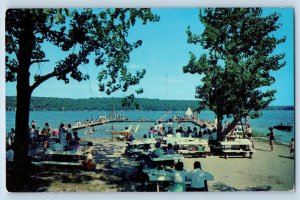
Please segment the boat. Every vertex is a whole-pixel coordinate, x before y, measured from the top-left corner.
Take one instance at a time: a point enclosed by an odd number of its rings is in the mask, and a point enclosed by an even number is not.
[[[285,131],[291,131],[292,127],[293,126],[285,125],[280,124],[280,125],[273,126],[274,129]]]

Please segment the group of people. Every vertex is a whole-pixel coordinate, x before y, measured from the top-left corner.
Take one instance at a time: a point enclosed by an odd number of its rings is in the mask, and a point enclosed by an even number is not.
[[[189,126],[185,129],[181,126],[177,129],[174,131],[172,122],[168,122],[166,126],[160,121],[158,121],[158,124],[156,123],[151,127],[148,133],[148,138],[168,137],[178,137],[176,138],[183,137],[187,137],[202,138],[203,135],[212,133],[206,126],[200,127],[199,132],[196,126],[193,129]]]
[[[207,191],[207,182],[205,179],[205,173],[202,169],[201,167],[201,163],[199,161],[195,161],[194,164],[194,168],[192,171],[188,172],[185,171],[183,162],[178,161],[175,165],[175,169],[172,174],[174,178],[174,186],[169,190],[172,192],[183,192],[187,190],[186,185],[186,181],[190,181],[191,182],[191,186],[188,191]]]
[[[78,133],[75,129],[73,132],[71,124],[64,125],[62,122],[59,126],[58,130],[54,130],[50,128],[50,126],[48,122],[45,123],[44,127],[40,130],[35,120],[32,120],[30,125],[28,129],[28,137],[27,142],[29,149],[33,149],[37,148],[41,145],[45,152],[47,150],[57,151],[74,150],[78,150],[82,139],[78,135]],[[13,127],[7,135],[6,155],[7,167],[13,166],[14,155],[14,151],[15,131]],[[90,170],[95,169],[96,165],[93,156],[94,152],[93,143],[88,141],[86,148],[83,148],[84,154],[84,158],[83,165],[86,169]],[[51,137],[56,138],[55,143],[51,145],[50,142]]]
[[[178,151],[179,147],[176,143],[174,146],[170,143],[166,146],[168,147],[164,149],[161,148],[161,144],[160,142],[156,142],[155,146],[155,150],[152,153],[153,156],[155,157],[159,157],[165,154],[167,155],[174,154]]]
[[[50,138],[53,136],[57,138],[63,146],[64,148],[68,148],[72,146],[78,146],[80,141],[80,137],[79,139],[78,134],[75,130],[73,133],[71,124],[64,125],[62,122],[57,130],[52,130],[50,127],[48,122],[44,123],[46,124],[40,132],[39,127],[37,127],[36,123],[33,119],[32,121],[30,129],[29,127],[29,132],[28,136],[29,140],[29,146],[32,150],[32,148],[36,148],[39,143],[42,142],[42,145],[45,151],[48,147],[49,149]]]

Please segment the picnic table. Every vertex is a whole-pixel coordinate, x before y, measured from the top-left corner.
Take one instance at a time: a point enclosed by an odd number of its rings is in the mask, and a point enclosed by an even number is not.
[[[165,141],[166,139],[166,143],[172,143],[170,144],[174,145],[176,141],[176,144],[180,146],[179,147],[178,153],[180,153],[184,155],[202,155],[206,158],[206,154],[210,152],[210,148],[208,144],[208,140],[199,138],[164,138]]]
[[[252,149],[252,144],[250,140],[246,139],[237,139],[233,141],[224,141],[220,142],[222,152],[224,153],[226,159],[228,158],[228,154],[241,154],[245,157],[247,153],[249,153],[249,157],[252,158],[252,156],[255,151],[256,150]]]
[[[47,150],[46,152],[45,150],[45,155],[57,155],[72,156],[82,156],[83,154],[83,152],[79,150],[75,150],[63,151],[59,151]]]
[[[154,145],[152,144],[156,143],[155,139],[147,139],[145,140],[134,140],[131,142],[127,142],[128,145],[125,151],[127,154],[127,155],[135,157],[142,153],[147,154],[147,155],[154,150]]]
[[[184,159],[184,157],[182,155],[178,154],[170,154],[168,155],[162,155],[158,157],[154,158],[155,157],[151,157],[151,160],[155,162],[170,161],[174,161],[182,159]]]
[[[53,166],[82,166],[82,164],[83,163],[79,162],[79,157],[80,159],[83,155],[85,153],[79,150],[60,151],[47,150],[44,154],[48,156],[47,160],[39,162],[32,162],[32,164],[40,166],[52,165]]]
[[[154,166],[165,166],[163,167],[170,166],[174,166],[175,162],[185,158],[182,155],[178,154],[170,154],[168,155],[162,155],[158,157],[151,157],[151,161],[153,162]]]
[[[129,138],[130,132],[131,131],[113,131],[115,132],[111,132],[112,136],[112,140],[114,140],[114,138],[119,136],[124,137],[125,141],[126,140]]]
[[[154,139],[141,139],[139,140],[133,140],[131,143],[131,145],[135,145],[148,144],[155,144],[157,141]]]
[[[147,174],[150,182],[156,182],[157,193],[158,191],[159,193],[159,182],[173,182],[174,178],[173,175],[173,171],[175,170],[166,170],[148,169],[144,169],[143,172]],[[205,173],[204,178],[205,181],[212,180],[214,180],[214,178],[212,174],[208,172],[203,172]],[[188,180],[184,183],[186,183],[186,185],[190,185],[190,181]],[[207,192],[207,187],[206,190]]]

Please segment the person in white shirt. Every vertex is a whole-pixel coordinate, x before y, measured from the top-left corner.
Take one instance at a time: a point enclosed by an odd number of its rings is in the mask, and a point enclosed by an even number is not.
[[[53,143],[52,150],[55,151],[63,151],[64,150],[64,146],[61,144],[59,139],[56,139],[56,143],[54,145]]]
[[[157,125],[158,129],[159,136],[160,134],[162,137],[163,133],[163,126],[164,128],[163,123],[162,124],[160,120],[158,123],[158,127]]]
[[[176,130],[175,138],[176,136],[176,138],[180,138],[182,136],[180,132]]]
[[[187,180],[190,180],[191,182],[191,186],[190,190],[193,191],[207,191],[207,181],[203,178],[205,178],[205,174],[204,171],[201,170],[201,165],[199,161],[195,161],[194,164],[194,170],[188,173],[187,174]]]

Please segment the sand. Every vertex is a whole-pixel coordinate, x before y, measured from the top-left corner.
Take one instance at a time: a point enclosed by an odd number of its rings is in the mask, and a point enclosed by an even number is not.
[[[214,177],[214,181],[208,181],[208,188],[210,192],[221,191],[293,191],[295,182],[295,160],[290,157],[289,151],[289,147],[285,145],[276,144],[272,153],[270,150],[269,144],[265,141],[258,139],[254,140],[256,150],[252,159],[241,157],[230,157],[226,159],[220,156],[212,155],[205,158],[185,158],[183,161],[186,169],[192,169],[194,161],[199,160],[202,165],[202,169],[211,173]],[[94,144],[96,151],[95,157],[97,164],[96,170],[92,172],[82,170],[76,171],[54,169],[39,172],[33,176],[40,183],[32,190],[44,192],[59,192],[63,191],[70,192],[115,192],[126,191],[130,192],[139,191],[155,191],[155,187],[149,185],[145,185],[139,181],[141,177],[137,173],[136,164],[134,160],[128,158],[123,154],[126,146],[125,142],[111,141],[107,139],[90,139]],[[86,145],[87,140],[81,144]]]

